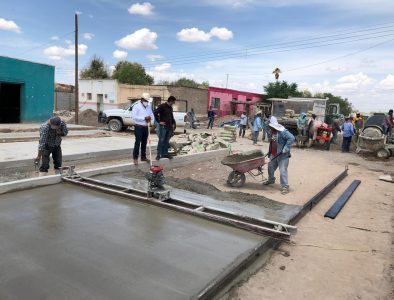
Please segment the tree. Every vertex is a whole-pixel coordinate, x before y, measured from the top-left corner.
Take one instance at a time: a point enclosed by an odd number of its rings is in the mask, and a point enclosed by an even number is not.
[[[126,61],[121,61],[116,64],[115,69],[112,76],[113,79],[117,79],[121,83],[131,84],[138,85],[152,85],[154,82],[154,78],[146,73],[145,69],[142,65],[138,63],[134,63]]]
[[[158,82],[159,85],[178,86],[184,87],[199,88],[208,89],[209,87],[209,83],[208,81],[204,81],[201,83],[196,82],[195,80],[186,78],[187,77],[183,77],[175,81],[161,80],[163,81]]]
[[[267,84],[269,85],[264,86],[264,89],[267,95],[267,98],[287,98],[290,96],[294,97],[298,97],[302,96],[302,93],[297,90],[297,84],[295,83],[288,84],[285,80],[281,82],[277,81],[278,82],[271,82]]]
[[[276,81],[280,80],[279,79],[279,78],[281,71],[279,68],[275,68],[273,72],[272,72],[275,76]]]
[[[104,63],[103,59],[95,55],[94,55],[90,61],[87,67],[82,70],[80,74],[80,78],[83,79],[106,79],[110,77],[109,72],[107,67]]]
[[[344,99],[340,96],[336,96],[330,93],[319,93],[314,95],[316,96],[314,97],[324,98],[328,98],[327,105],[327,106],[330,104],[338,103],[340,107],[340,114],[347,116],[348,114],[349,116],[352,111],[352,105],[348,100],[347,98]]]
[[[307,89],[306,89],[300,93],[302,94],[301,96],[306,98],[310,98],[312,97],[312,93]]]

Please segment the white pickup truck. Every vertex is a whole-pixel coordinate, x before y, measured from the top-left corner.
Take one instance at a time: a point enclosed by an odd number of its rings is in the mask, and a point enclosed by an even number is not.
[[[137,102],[135,102],[127,109],[115,109],[105,110],[99,113],[98,118],[99,123],[106,123],[111,131],[115,131],[118,132],[127,128],[131,126],[132,130],[134,126],[134,122],[131,115],[133,107]],[[177,127],[184,127],[185,123],[186,117],[187,112],[174,111],[173,113],[176,123]]]

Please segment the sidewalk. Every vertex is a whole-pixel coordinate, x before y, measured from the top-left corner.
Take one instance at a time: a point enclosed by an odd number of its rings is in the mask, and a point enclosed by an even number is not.
[[[40,127],[42,123],[14,123],[12,124],[0,124],[0,133],[23,132],[38,132]],[[71,124],[67,124],[68,129],[71,130],[97,130],[98,128],[90,126],[80,125]]]
[[[111,160],[119,158],[131,157],[131,152],[134,145],[134,136],[127,137],[108,137],[92,138],[66,139],[62,141],[63,163],[90,162],[104,160]],[[0,170],[19,168],[34,168],[33,161],[37,154],[38,142],[16,142],[14,143],[8,143],[0,144]],[[157,137],[152,135],[152,149],[156,149],[157,141]]]
[[[0,132],[0,143],[6,143],[34,141],[38,141],[39,137],[39,131],[32,131],[22,132],[18,131],[16,132],[4,133]],[[94,129],[90,130],[76,130],[74,129],[69,131],[68,135],[63,139],[65,140],[70,138],[85,137],[101,137],[110,136],[110,132],[108,131]]]

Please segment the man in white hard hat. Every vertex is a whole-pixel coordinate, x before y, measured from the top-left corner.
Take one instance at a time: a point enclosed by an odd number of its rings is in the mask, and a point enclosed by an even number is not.
[[[148,161],[146,154],[146,147],[148,138],[150,123],[154,117],[150,102],[152,102],[152,98],[150,97],[149,93],[143,93],[141,99],[133,107],[131,115],[133,120],[135,123],[135,128],[134,132],[135,136],[135,142],[133,152],[134,165],[138,165],[139,152],[141,148],[141,161]]]
[[[288,171],[289,159],[291,156],[290,152],[291,146],[294,142],[295,138],[285,127],[278,123],[276,117],[272,116],[270,120],[269,126],[272,132],[272,137],[270,143],[268,155],[270,159],[268,166],[268,180],[263,183],[265,185],[269,185],[275,183],[275,179],[274,174],[278,167],[279,168],[280,174],[281,193],[285,194],[289,193],[288,175]]]

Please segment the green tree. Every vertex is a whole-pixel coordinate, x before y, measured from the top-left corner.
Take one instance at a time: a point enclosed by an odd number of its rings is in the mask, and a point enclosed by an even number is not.
[[[184,87],[199,88],[208,89],[209,87],[209,83],[208,81],[204,81],[201,83],[196,82],[195,80],[186,78],[187,77],[183,77],[175,81],[162,80],[158,82],[158,85],[162,85],[179,86]]]
[[[271,82],[267,84],[269,85],[264,86],[265,93],[267,94],[267,98],[287,98],[290,96],[294,97],[298,97],[302,96],[302,92],[297,91],[297,84],[295,83],[288,84],[285,80],[281,82],[277,81],[278,82]]]
[[[82,70],[81,69],[80,78],[83,79],[106,79],[110,77],[109,72],[107,67],[104,63],[103,59],[95,55],[94,55],[88,64],[88,66]]]
[[[121,83],[131,84],[138,85],[152,85],[154,82],[154,78],[146,73],[145,69],[142,65],[138,63],[134,63],[127,61],[121,61],[116,64],[115,69],[112,76],[113,79],[117,79]]]
[[[324,98],[328,98],[327,105],[332,104],[338,103],[340,107],[340,114],[342,114],[346,116],[350,114],[351,113],[353,109],[352,107],[352,103],[349,102],[347,98],[345,98],[345,99],[340,96],[336,96],[331,93],[319,93],[314,95],[316,96],[314,97]]]

